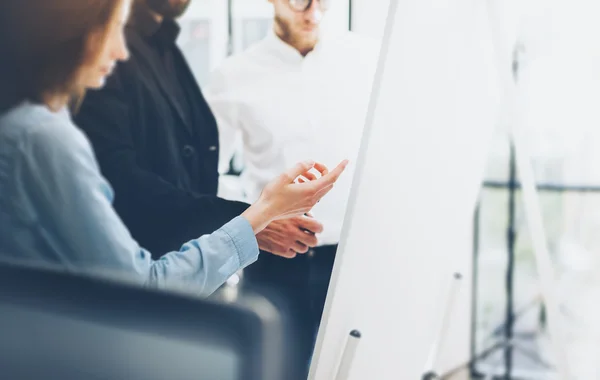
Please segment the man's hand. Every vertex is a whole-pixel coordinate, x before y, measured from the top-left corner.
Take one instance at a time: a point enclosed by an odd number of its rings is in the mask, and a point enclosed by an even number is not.
[[[305,216],[301,216],[288,219],[277,220],[269,224],[266,228],[256,235],[260,249],[267,251],[273,254],[287,258],[294,258],[297,253],[306,253],[310,247],[316,246],[317,242],[316,233],[321,233],[323,229],[322,224],[311,217]]]

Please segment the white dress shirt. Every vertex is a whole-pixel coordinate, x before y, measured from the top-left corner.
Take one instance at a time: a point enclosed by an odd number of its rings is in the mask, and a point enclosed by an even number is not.
[[[331,192],[314,207],[313,214],[325,227],[319,238],[319,245],[338,244],[367,112],[379,51],[379,43],[352,33],[323,34],[314,50],[304,57],[296,49],[279,39],[273,31],[268,36],[241,54],[231,57],[213,74],[205,91],[205,96],[217,119],[220,136],[220,173],[227,171],[230,160],[241,137],[244,168],[240,179],[242,199],[228,195],[221,183],[220,196],[253,202],[258,198],[263,187],[272,179],[299,161],[310,159],[325,163],[330,169],[347,157],[351,163]]]

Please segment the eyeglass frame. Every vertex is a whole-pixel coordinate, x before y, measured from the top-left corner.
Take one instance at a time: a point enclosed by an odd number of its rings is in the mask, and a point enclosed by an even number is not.
[[[312,5],[314,1],[319,1],[319,3],[321,10],[327,10],[329,6],[329,4],[325,5],[323,4],[323,0],[308,0],[308,2],[305,8],[303,9],[299,9],[294,6],[293,3],[299,0],[288,0],[288,3],[291,9],[296,12],[301,13],[306,12]],[[326,0],[327,4],[331,0]]]

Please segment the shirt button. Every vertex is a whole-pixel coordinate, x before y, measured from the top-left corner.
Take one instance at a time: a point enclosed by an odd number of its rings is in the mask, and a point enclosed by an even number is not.
[[[309,255],[307,256],[312,258],[313,256],[314,258],[315,252],[313,249],[309,249],[307,254]]]
[[[185,145],[183,148],[183,156],[187,158],[191,158],[195,153],[195,148],[190,145]]]
[[[217,146],[210,146],[209,149],[209,151],[215,151],[217,150]]]

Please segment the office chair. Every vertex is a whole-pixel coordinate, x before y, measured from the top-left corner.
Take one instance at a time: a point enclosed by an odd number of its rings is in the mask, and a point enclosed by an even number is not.
[[[145,289],[131,285],[44,269],[0,264],[0,379],[54,379],[203,380],[279,380],[284,378],[281,322],[275,309],[269,302],[257,296],[246,298],[244,303],[231,303]]]

